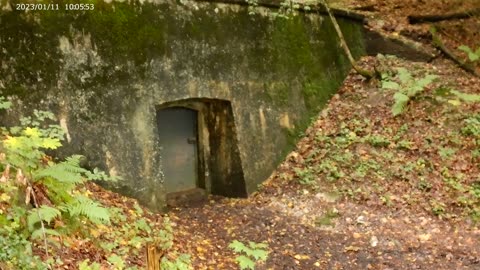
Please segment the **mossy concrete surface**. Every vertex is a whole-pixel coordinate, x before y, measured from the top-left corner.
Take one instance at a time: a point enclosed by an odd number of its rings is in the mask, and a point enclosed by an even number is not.
[[[22,115],[27,115],[34,109],[50,110],[57,114],[69,136],[61,155],[77,153],[85,155],[92,167],[99,167],[123,178],[115,188],[153,208],[164,208],[165,198],[155,116],[157,107],[168,102],[192,99],[216,99],[230,102],[233,118],[232,130],[235,134],[239,156],[247,193],[253,192],[259,183],[266,179],[292,146],[291,136],[303,130],[311,117],[317,113],[342,82],[351,67],[338,44],[334,29],[327,17],[311,14],[301,14],[287,20],[269,16],[269,10],[261,9],[254,15],[249,15],[245,6],[214,3],[155,1],[121,1],[107,2],[92,0],[86,2],[94,4],[95,9],[87,11],[66,11],[64,5],[75,1],[58,1],[59,11],[16,11],[17,0],[0,0],[0,93],[16,102],[15,110],[2,115],[2,122],[7,125]],[[364,53],[362,26],[357,23],[340,19],[339,22],[356,57]]]

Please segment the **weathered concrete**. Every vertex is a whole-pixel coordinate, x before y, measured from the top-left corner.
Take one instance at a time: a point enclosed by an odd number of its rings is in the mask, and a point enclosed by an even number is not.
[[[303,14],[288,20],[270,18],[264,8],[258,14],[250,16],[245,6],[214,3],[185,2],[184,6],[171,2],[95,2],[95,11],[65,11],[63,7],[54,11],[15,11],[15,1],[2,0],[0,15],[0,93],[16,101],[16,110],[2,116],[2,122],[8,123],[35,108],[53,111],[58,115],[63,126],[68,129],[68,140],[61,155],[77,153],[86,155],[91,166],[97,166],[124,178],[115,188],[154,208],[163,208],[165,201],[161,168],[161,154],[158,147],[155,112],[163,104],[183,102],[185,106],[201,106],[204,115],[212,114],[203,121],[207,134],[204,159],[225,157],[212,156],[212,148],[230,158],[229,162],[217,163],[217,172],[213,171],[215,166],[205,160],[206,188],[215,193],[227,195],[241,195],[253,192],[259,183],[267,178],[294,143],[297,135],[341,84],[350,67],[338,44],[334,30],[328,18],[313,14]],[[340,19],[341,26],[355,55],[363,55],[363,30],[360,24]],[[224,120],[224,133],[214,133],[216,115]],[[197,103],[203,100],[219,100],[225,103]],[[231,104],[221,110],[218,104]],[[221,144],[222,134],[229,139]]]

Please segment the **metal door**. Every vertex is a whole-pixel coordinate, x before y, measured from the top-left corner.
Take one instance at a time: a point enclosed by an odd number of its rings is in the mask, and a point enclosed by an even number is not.
[[[162,148],[161,152],[165,185],[167,193],[189,190],[197,187],[197,111],[181,107],[173,107],[159,110],[157,113],[157,120],[159,135],[159,141]]]

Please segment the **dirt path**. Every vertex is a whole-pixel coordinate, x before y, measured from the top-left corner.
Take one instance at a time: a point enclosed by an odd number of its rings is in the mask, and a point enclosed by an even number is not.
[[[195,269],[237,269],[233,262],[234,255],[227,247],[230,242],[236,239],[242,241],[267,242],[270,248],[269,261],[257,269],[480,269],[479,242],[480,231],[461,224],[453,224],[439,220],[425,213],[413,213],[409,211],[394,211],[362,205],[343,200],[331,203],[324,201],[320,195],[310,195],[300,198],[283,194],[260,201],[251,200],[220,200],[198,208],[180,209],[172,212],[170,216],[175,223],[176,238],[182,250],[191,253]],[[336,207],[340,216],[332,219],[333,226],[310,225],[327,210]]]

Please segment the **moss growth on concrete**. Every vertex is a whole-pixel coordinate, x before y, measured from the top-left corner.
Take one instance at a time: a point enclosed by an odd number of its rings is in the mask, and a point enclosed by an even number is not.
[[[307,111],[305,116],[296,122],[294,129],[284,129],[288,143],[282,152],[285,154],[292,150],[301,135],[310,124],[312,118],[316,116],[342,83],[350,68],[350,64],[337,42],[317,40],[312,37],[337,37],[332,24],[328,19],[320,24],[320,28],[315,28],[311,21],[307,21],[304,17],[299,16],[291,20],[277,20],[276,25],[276,30],[273,35],[273,48],[277,57],[276,61],[278,69],[289,76],[296,74],[296,79],[302,82],[302,93]],[[365,53],[364,45],[357,40],[363,35],[361,26],[353,24],[340,20],[340,25],[355,58]],[[318,51],[316,42],[322,42],[324,47],[323,51]],[[280,92],[287,91],[280,87],[276,90]],[[282,96],[280,93],[275,96]]]
[[[89,156],[95,166],[112,168],[125,178],[117,188],[150,204],[163,199],[160,165],[148,163],[156,158],[151,142],[154,138],[139,135],[139,122],[147,134],[155,134],[154,117],[148,116],[158,104],[192,97],[231,100],[242,159],[238,169],[243,171],[248,192],[267,177],[279,162],[298,140],[298,135],[306,129],[312,116],[316,115],[342,82],[350,67],[335,39],[336,35],[330,22],[323,17],[311,15],[300,15],[288,20],[259,15],[249,16],[246,8],[230,7],[213,3],[198,3],[199,9],[169,3],[157,4],[135,1],[115,2],[108,4],[101,0],[88,0],[95,5],[95,11],[52,11],[34,12],[0,11],[0,58],[8,68],[0,68],[0,82],[6,87],[0,90],[0,94],[18,96],[30,109],[47,107],[64,114],[72,136],[71,151]],[[348,40],[355,55],[363,54],[361,26],[340,20],[340,24]],[[58,3],[76,3],[70,0]],[[283,126],[293,126],[290,131]]]

